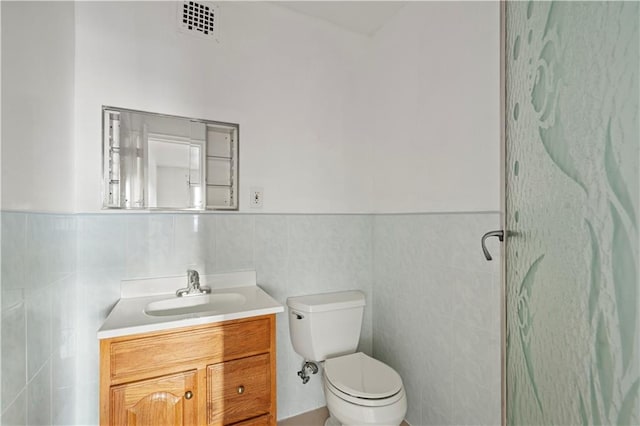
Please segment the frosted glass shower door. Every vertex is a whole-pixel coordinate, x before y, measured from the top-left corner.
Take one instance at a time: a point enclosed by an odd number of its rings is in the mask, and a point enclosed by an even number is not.
[[[506,103],[506,198],[505,203],[506,249],[506,419],[509,424],[562,425],[597,424],[640,425],[640,302],[638,249],[640,125],[639,116],[639,2],[514,2],[506,4]]]

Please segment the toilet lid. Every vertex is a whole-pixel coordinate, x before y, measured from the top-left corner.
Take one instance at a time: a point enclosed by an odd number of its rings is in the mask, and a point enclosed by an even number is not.
[[[398,373],[389,366],[362,353],[356,353],[325,360],[325,376],[333,386],[342,392],[359,398],[372,399],[378,399],[387,398],[399,392],[402,387],[402,380]]]

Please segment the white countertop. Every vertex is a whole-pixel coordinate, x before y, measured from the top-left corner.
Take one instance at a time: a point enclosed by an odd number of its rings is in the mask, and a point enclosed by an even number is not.
[[[151,302],[176,298],[175,292],[179,287],[184,287],[185,277],[172,277],[141,280],[123,281],[122,285],[121,298],[112,310],[97,333],[98,339],[103,339],[204,324],[283,312],[285,308],[270,296],[255,283],[255,270],[228,274],[206,275],[201,277],[201,286],[209,285],[212,289],[211,295],[222,293],[238,293],[246,299],[240,307],[232,305],[228,307],[217,308],[214,312],[206,312],[161,316],[152,316],[145,313],[145,307]]]

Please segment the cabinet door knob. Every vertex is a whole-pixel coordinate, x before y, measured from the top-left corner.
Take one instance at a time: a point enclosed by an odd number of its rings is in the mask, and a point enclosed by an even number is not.
[[[190,400],[193,396],[193,395],[192,391],[187,391],[184,396],[185,396],[185,399]]]
[[[245,390],[244,386],[243,385],[239,385],[241,386],[238,386],[237,391],[238,394],[243,394]]]

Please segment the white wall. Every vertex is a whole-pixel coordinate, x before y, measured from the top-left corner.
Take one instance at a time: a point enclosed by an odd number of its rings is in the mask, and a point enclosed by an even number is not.
[[[176,4],[171,2],[78,2],[76,6],[76,148],[77,212],[100,211],[101,106],[106,105],[240,123],[240,210],[248,210],[249,186],[264,187],[264,212],[365,212],[370,210],[370,178],[361,147],[367,141],[359,140],[350,118],[355,107],[350,87],[357,76],[353,71],[368,39],[268,3],[222,3],[220,16],[221,44],[178,33],[176,25]]]
[[[99,212],[101,205],[100,107],[105,104],[234,122],[241,124],[240,210],[248,211],[249,186],[264,187],[264,212],[411,212],[499,210],[499,23],[497,2],[424,2],[407,4],[371,40],[272,4],[256,2],[223,3],[221,12],[222,42],[218,44],[180,34],[176,29],[174,2],[80,2],[75,5],[75,38],[72,5],[58,8],[49,3],[26,3],[23,10],[47,7],[46,18],[28,18],[31,13],[16,13],[15,19],[4,19],[3,32],[16,37],[3,39],[3,84],[3,97],[3,122],[3,210]],[[3,7],[10,12],[18,6],[7,3]],[[74,132],[69,131],[75,116]]]
[[[72,211],[74,202],[73,103],[74,70],[74,7],[72,2],[2,2],[2,134],[2,209],[10,210]]]
[[[407,4],[374,37],[367,56],[363,85],[369,89],[364,103],[367,107],[369,134],[373,146],[373,212],[499,211],[500,207],[499,25],[499,2],[416,2]]]
[[[0,102],[0,213],[2,210],[2,175],[1,171],[2,157],[1,140],[2,142],[2,102]],[[1,354],[2,342],[2,312],[1,312],[3,304],[2,303],[2,291],[0,291],[0,383],[2,383],[2,358]],[[1,246],[2,238],[2,226],[0,226],[0,266],[1,268],[2,256],[2,250]],[[1,29],[2,15],[2,7],[0,7],[0,47],[2,44],[2,33]],[[2,64],[1,53],[0,56],[0,82],[2,77]],[[0,83],[0,100],[2,97],[2,86]],[[0,273],[0,290],[2,286],[1,270]],[[0,389],[0,411],[1,409],[1,391]]]

